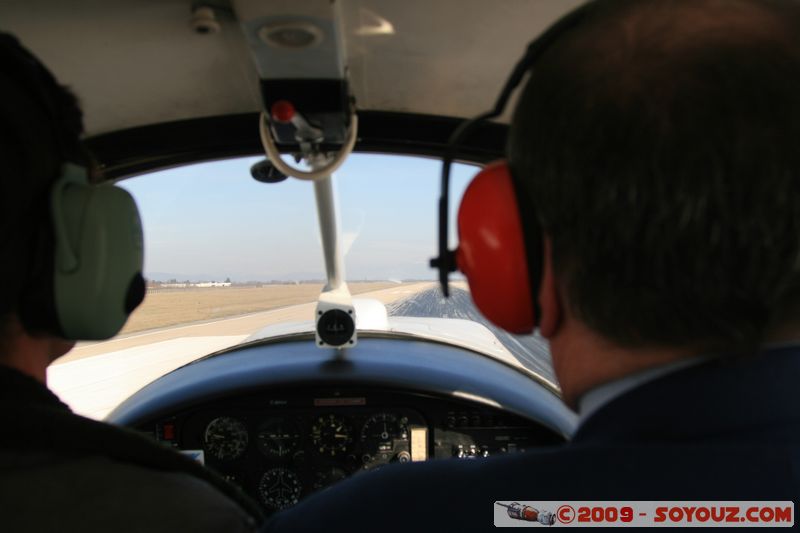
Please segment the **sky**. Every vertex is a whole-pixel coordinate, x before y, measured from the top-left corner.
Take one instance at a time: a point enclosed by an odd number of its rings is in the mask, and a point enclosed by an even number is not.
[[[324,265],[312,183],[291,178],[278,184],[259,183],[250,176],[250,166],[264,157],[247,157],[190,165],[131,178],[118,183],[135,197],[142,217],[145,241],[145,277],[159,281],[171,279],[198,281],[298,281],[325,278]],[[347,280],[370,280],[435,279],[436,272],[428,267],[428,260],[436,254],[437,207],[440,185],[441,160],[396,155],[352,154],[333,177],[338,203],[342,241],[346,248],[345,267]],[[477,169],[467,165],[454,165],[451,180],[451,222],[464,190]],[[455,245],[455,229],[450,244]]]

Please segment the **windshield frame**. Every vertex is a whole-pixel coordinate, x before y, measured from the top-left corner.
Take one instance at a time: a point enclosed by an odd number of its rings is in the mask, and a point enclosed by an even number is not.
[[[87,138],[85,142],[96,161],[100,172],[99,181],[115,181],[138,175],[188,164],[239,157],[264,155],[258,132],[259,113],[246,113],[164,123],[100,134]],[[460,118],[393,112],[359,111],[359,134],[354,153],[373,153],[441,158],[446,148],[450,134],[464,120]],[[485,122],[477,127],[472,135],[459,147],[457,161],[480,165],[504,157],[508,125],[494,122]],[[281,145],[281,152],[290,153],[298,148],[290,145]],[[323,150],[328,149],[337,150],[338,146],[322,146]]]

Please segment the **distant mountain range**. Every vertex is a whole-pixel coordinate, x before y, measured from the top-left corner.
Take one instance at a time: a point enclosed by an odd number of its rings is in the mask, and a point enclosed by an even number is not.
[[[324,273],[320,272],[301,272],[289,273],[272,276],[256,276],[243,278],[236,276],[218,276],[206,274],[198,275],[195,274],[191,275],[183,273],[161,272],[146,272],[145,276],[149,281],[160,282],[167,282],[174,280],[177,282],[187,282],[194,283],[208,281],[213,281],[222,282],[229,278],[233,283],[240,283],[252,281],[256,281],[264,283],[274,281],[287,283],[301,281],[321,281],[325,279]],[[348,281],[390,281],[394,282],[407,281],[418,281],[417,277],[412,280],[405,279],[403,280],[395,278],[389,279],[381,277],[375,277],[371,278],[349,278]],[[426,281],[433,280],[436,273],[432,271],[431,278],[423,278],[418,280]]]

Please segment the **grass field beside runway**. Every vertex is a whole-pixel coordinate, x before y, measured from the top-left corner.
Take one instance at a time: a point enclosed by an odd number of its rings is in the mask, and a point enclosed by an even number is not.
[[[315,301],[319,295],[323,284],[286,284],[284,285],[265,285],[261,287],[235,287],[195,288],[149,291],[143,303],[131,316],[121,333],[126,334],[184,324],[213,320],[263,311]],[[353,295],[401,286],[392,282],[352,282],[347,284]]]
[[[97,342],[80,342],[71,351],[54,362],[56,366],[80,359],[159,342],[188,337],[227,337],[247,336],[267,326],[278,324],[310,321],[314,320],[314,310],[321,285],[275,285],[263,288],[274,290],[258,292],[212,292],[231,290],[227,288],[211,289],[184,289],[154,292],[143,306],[151,306],[151,315],[146,323],[150,326],[132,333],[128,330],[110,340]],[[404,299],[433,286],[431,282],[398,283],[384,282],[348,283],[352,292],[359,297],[367,297],[388,304]],[[200,302],[207,307],[204,314],[185,309],[193,303]],[[259,299],[254,305],[264,305],[257,311],[242,311],[254,303],[245,298],[255,296]],[[207,316],[212,312],[222,313],[222,303],[227,305],[225,315]]]

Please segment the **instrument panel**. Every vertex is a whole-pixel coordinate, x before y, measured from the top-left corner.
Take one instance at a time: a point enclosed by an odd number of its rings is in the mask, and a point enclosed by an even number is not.
[[[323,489],[350,476],[392,464],[447,457],[465,460],[476,460],[497,454],[522,452],[528,449],[563,442],[564,438],[542,425],[482,404],[412,392],[391,392],[337,388],[244,395],[197,406],[144,425],[139,428],[164,443],[192,456],[239,486],[271,512],[290,507],[307,495]]]

